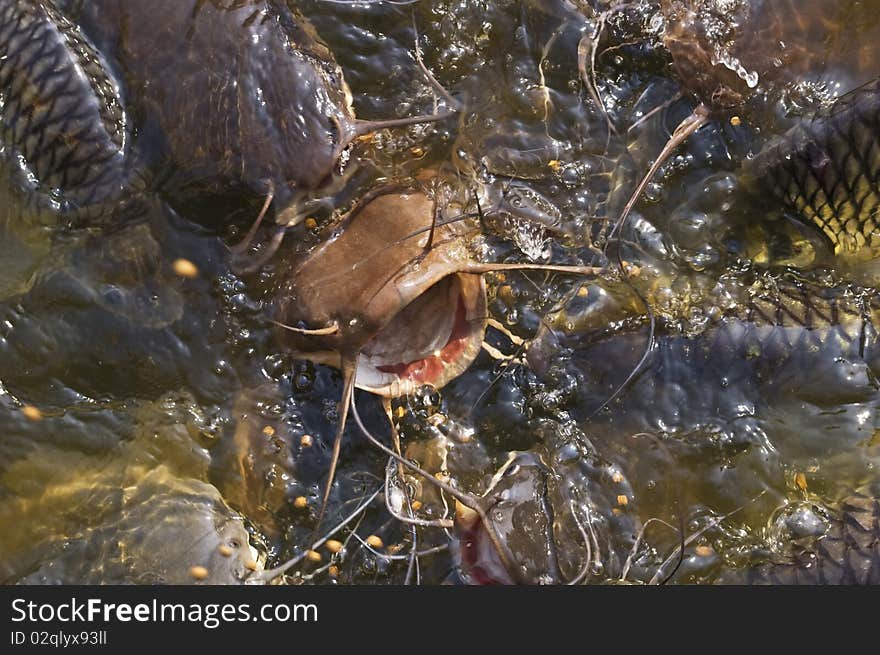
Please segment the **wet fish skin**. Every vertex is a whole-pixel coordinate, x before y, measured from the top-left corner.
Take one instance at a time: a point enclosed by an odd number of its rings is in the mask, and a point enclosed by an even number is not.
[[[123,71],[126,90],[145,118],[138,125],[144,147],[157,150],[143,155],[159,168],[165,191],[188,196],[242,191],[262,196],[273,190],[277,206],[286,206],[297,190],[318,188],[331,174],[354,122],[350,92],[335,58],[305,18],[291,4],[269,0],[221,0],[213,3],[196,0],[89,0],[75,18],[103,54]]]
[[[21,176],[43,202],[65,213],[86,209],[92,213],[121,195],[128,185],[128,155],[127,120],[119,90],[104,60],[79,28],[62,14],[51,0],[0,0],[0,146],[4,146],[10,159],[18,162]]]
[[[743,164],[744,179],[758,192],[769,194],[796,216],[819,229],[826,237],[835,255],[862,260],[872,259],[880,254],[880,219],[877,215],[880,210],[880,78],[847,94],[809,120],[797,124],[786,133],[769,141],[756,156]]]
[[[756,565],[744,571],[737,571],[722,578],[721,582],[766,585],[791,585],[800,584],[823,585],[880,585],[880,488],[857,490],[841,502],[839,507],[830,518],[826,532],[807,546],[783,557]]]

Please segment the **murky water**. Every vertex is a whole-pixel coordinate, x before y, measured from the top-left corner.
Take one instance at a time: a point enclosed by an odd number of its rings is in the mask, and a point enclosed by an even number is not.
[[[352,92],[354,113],[361,120],[397,118],[434,111],[435,95],[413,56],[417,34],[427,68],[463,106],[454,119],[384,131],[357,140],[345,164],[330,171],[346,183],[309,189],[309,219],[291,228],[277,254],[255,273],[239,272],[265,248],[263,233],[244,257],[229,253],[260,210],[270,176],[286,181],[303,172],[266,155],[267,134],[255,134],[240,162],[198,150],[199,132],[179,139],[200,156],[190,161],[163,141],[169,132],[148,99],[149,80],[130,79],[122,86],[144,192],[135,203],[119,202],[88,227],[31,201],[15,161],[3,160],[0,206],[0,579],[11,582],[236,582],[302,554],[311,544],[331,455],[343,382],[338,371],[292,357],[271,321],[290,264],[317,244],[321,233],[372,181],[401,179],[440,166],[447,184],[485,211],[480,255],[491,261],[608,265],[599,280],[537,271],[488,274],[490,315],[525,344],[490,327],[487,342],[512,358],[500,361],[483,352],[468,371],[439,391],[428,389],[394,401],[391,411],[407,457],[466,492],[499,498],[491,513],[527,581],[610,581],[724,582],[815,541],[854,491],[876,489],[880,461],[876,267],[840,260],[812,228],[753,191],[739,167],[770,140],[877,75],[878,2],[719,0],[689,3],[535,1],[295,3],[333,53]],[[470,581],[466,541],[447,528],[403,525],[388,510],[404,507],[395,467],[350,424],[320,535],[351,518],[332,538],[344,545],[301,560],[288,572],[287,582],[380,583]],[[125,1],[90,3],[57,2],[91,36],[116,76],[141,74],[120,64],[128,45],[110,18]],[[620,229],[614,224],[637,183],[676,127],[702,100],[711,107],[710,120],[663,164]],[[407,487],[426,521],[454,515],[454,499],[408,473]],[[708,81],[688,73],[685,21],[703,25],[702,50],[716,71]],[[389,426],[378,398],[357,392],[357,408],[373,433],[387,442]],[[211,104],[185,86],[171,104],[174,112],[203,111]],[[735,95],[714,93],[720,79]],[[196,275],[174,263],[190,261]],[[160,85],[173,95],[174,78]]]

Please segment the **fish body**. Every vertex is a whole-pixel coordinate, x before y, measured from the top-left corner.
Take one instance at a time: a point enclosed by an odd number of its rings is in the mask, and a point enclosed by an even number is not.
[[[798,123],[787,132],[769,141],[754,158],[746,161],[743,166],[746,180],[761,193],[768,193],[796,217],[818,229],[824,236],[835,255],[858,261],[873,260],[880,254],[880,100],[880,78],[844,96],[809,120]]]
[[[46,204],[63,213],[84,212],[95,213],[124,194],[131,181],[129,125],[119,88],[106,62],[80,28],[61,13],[51,0],[0,0],[0,145],[27,189]]]
[[[162,172],[167,189],[211,194],[243,191],[263,196],[272,191],[282,204],[297,188],[314,189],[332,173],[341,150],[349,141],[354,120],[351,95],[334,57],[302,16],[295,14],[286,3],[249,0],[242,2],[203,2],[199,0],[96,0],[87,4],[78,20],[125,73],[125,84],[143,116],[143,132],[162,144],[150,155]]]
[[[722,582],[733,584],[788,585],[804,584],[815,585],[880,585],[880,489],[864,488],[841,500],[837,508],[829,513],[819,534],[810,536],[786,545],[783,553],[775,554],[766,561],[741,570],[734,571],[722,578]]]

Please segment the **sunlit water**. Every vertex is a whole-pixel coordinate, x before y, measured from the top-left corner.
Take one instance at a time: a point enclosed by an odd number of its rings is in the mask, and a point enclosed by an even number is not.
[[[584,526],[589,524],[598,559],[589,581],[647,581],[673,573],[681,535],[694,535],[672,580],[711,583],[769,553],[785,553],[789,537],[779,520],[803,506],[831,512],[843,496],[878,480],[880,411],[872,326],[861,351],[842,342],[855,322],[810,331],[793,323],[774,336],[752,329],[748,319],[719,328],[718,316],[742,315],[754,291],[792,282],[840,288],[848,279],[805,229],[756,205],[737,176],[740,161],[815,108],[874,77],[880,4],[852,2],[723,2],[729,21],[716,25],[715,59],[745,82],[751,93],[735,109],[723,108],[661,168],[619,234],[631,284],[652,305],[653,331],[642,301],[602,254],[615,220],[640,177],[696,101],[683,91],[663,39],[667,20],[653,3],[633,3],[601,20],[578,13],[574,2],[299,3],[344,70],[359,118],[379,119],[430,111],[434,98],[413,57],[414,18],[427,67],[464,106],[456,120],[379,133],[358,146],[352,166],[389,179],[444,162],[456,166],[458,185],[473,187],[487,213],[484,256],[510,261],[608,263],[612,272],[599,282],[541,273],[489,275],[491,315],[530,345],[525,350],[490,328],[488,342],[517,359],[500,363],[486,354],[449,386],[395,401],[393,412],[407,455],[467,491],[481,495],[512,450],[538,455],[550,471],[543,501],[526,505],[528,513],[553,509],[556,577],[535,542],[515,531],[531,518],[516,514],[509,540],[534,581],[572,580],[585,563]],[[311,541],[327,471],[342,387],[339,373],[286,355],[269,318],[288,263],[317,243],[318,228],[301,225],[290,231],[279,254],[257,274],[237,274],[228,250],[259,211],[261,197],[188,195],[186,186],[160,192],[111,229],[72,230],[32,211],[7,175],[0,194],[0,576],[5,582],[195,582],[202,566],[220,583],[301,554]],[[389,514],[380,497],[334,538],[346,544],[341,553],[296,565],[287,579],[318,583],[436,583],[460,580],[455,536],[441,529],[403,526]],[[323,530],[333,527],[386,482],[386,460],[350,425]],[[409,481],[426,519],[451,514],[453,501],[414,476]],[[751,20],[775,37],[780,56],[742,48],[738,26]],[[583,34],[597,35],[594,75],[592,91],[578,77],[578,45]],[[377,399],[358,394],[358,408],[375,434],[387,441],[389,428]],[[176,274],[171,263],[185,257],[199,270],[194,279]],[[204,550],[180,552],[169,545],[178,539],[200,539]],[[411,549],[420,551],[418,574],[408,573]],[[234,554],[217,560],[215,550],[236,543]],[[326,208],[314,214],[320,224],[334,219]],[[183,527],[168,517],[193,516]]]

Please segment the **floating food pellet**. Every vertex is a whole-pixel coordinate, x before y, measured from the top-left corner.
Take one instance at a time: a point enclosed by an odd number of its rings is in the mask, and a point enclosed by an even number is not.
[[[741,125],[741,121],[742,122],[740,117],[735,115],[730,118],[730,124],[735,127]]]
[[[411,148],[411,152],[414,156],[418,157],[421,157],[425,152],[424,148],[418,146]]]
[[[695,549],[696,556],[705,557],[709,557],[713,555],[715,551],[711,546],[707,545],[698,545]]]
[[[396,412],[397,414],[397,418],[399,419],[404,417],[406,412],[403,406],[397,408]]]
[[[224,544],[219,546],[219,553],[225,557],[229,557],[233,554],[233,550],[227,545]]]
[[[189,278],[194,278],[198,276],[199,271],[195,264],[188,259],[178,258],[173,262],[172,267],[174,273],[182,277]]]
[[[547,164],[549,168],[555,172],[558,172],[562,167],[561,162],[558,160],[550,160]]]
[[[330,553],[335,554],[341,551],[343,547],[342,543],[336,540],[328,540],[325,545],[327,549]]]
[[[449,481],[449,476],[447,473],[443,472],[437,472],[434,476],[437,480],[444,483]]]
[[[418,511],[423,505],[421,501],[415,500],[411,502],[411,507],[414,511]]]
[[[270,437],[274,435],[275,434],[275,430],[271,425],[267,425],[262,430],[263,434]]]
[[[512,288],[510,285],[505,284],[498,289],[498,295],[504,302],[511,303],[515,300]]]
[[[256,571],[258,567],[257,562],[252,559],[250,559],[244,562],[245,569],[246,568],[252,571]]]
[[[626,506],[628,503],[628,497],[622,494],[617,496],[617,501],[618,505],[622,506]]]
[[[339,574],[339,570],[338,567],[334,566],[330,566],[328,569],[328,574],[332,577],[336,578]]]
[[[795,483],[798,488],[802,491],[806,491],[808,486],[806,475],[802,472],[798,472],[795,477]]]
[[[300,509],[305,509],[308,505],[308,501],[307,497],[303,496],[299,496],[294,499],[293,503],[295,508]]]
[[[194,579],[199,580],[203,580],[207,578],[209,574],[208,569],[202,566],[193,566],[190,570],[190,574]]]
[[[30,405],[24,405],[21,410],[25,417],[29,420],[34,421],[40,421],[43,417],[42,413],[37,407]]]
[[[404,545],[402,544],[392,544],[392,545],[388,547],[388,552],[393,555],[399,553],[402,549],[403,551]]]
[[[379,549],[383,547],[383,541],[378,536],[374,535],[370,535],[365,540],[367,544],[371,547],[375,549]]]
[[[313,446],[313,439],[311,435],[305,434],[307,435],[303,435],[300,441],[302,447],[307,448]]]
[[[318,563],[322,561],[322,555],[318,552],[313,550],[309,550],[306,554],[307,559],[313,562]]]
[[[588,296],[589,292],[589,288],[586,286],[582,286],[578,289],[577,294],[577,296],[582,298]]]
[[[316,219],[312,217],[310,217],[305,219],[305,225],[307,229],[312,229],[316,228],[318,224],[317,223]]]
[[[615,471],[612,475],[612,481],[616,483],[620,483],[622,482],[624,478],[621,472],[617,471]]]

